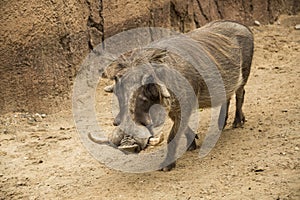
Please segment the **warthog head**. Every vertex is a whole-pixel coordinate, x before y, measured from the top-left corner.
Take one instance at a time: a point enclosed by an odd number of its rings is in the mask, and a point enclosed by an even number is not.
[[[146,148],[149,143],[153,144],[158,143],[158,139],[153,137],[155,136],[153,128],[161,125],[164,121],[166,113],[158,106],[152,106],[155,105],[160,104],[163,98],[169,98],[170,94],[166,87],[158,78],[154,70],[154,65],[158,66],[161,62],[161,58],[165,55],[165,51],[161,50],[149,50],[138,55],[134,51],[130,58],[121,58],[112,63],[104,73],[104,77],[106,77],[114,80],[114,85],[109,86],[104,89],[107,92],[113,92],[117,97],[120,110],[113,122],[114,126],[117,126],[115,130],[108,139],[111,142],[119,148],[125,150],[137,152]]]

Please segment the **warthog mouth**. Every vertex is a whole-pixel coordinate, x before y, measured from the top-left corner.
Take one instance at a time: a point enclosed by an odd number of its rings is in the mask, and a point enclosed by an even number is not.
[[[143,150],[136,140],[131,136],[125,136],[121,141],[119,147],[118,145],[118,149],[128,152],[133,153],[138,153],[142,150]],[[147,146],[143,149],[145,149],[149,146],[154,146],[158,145],[161,141],[162,139],[158,137],[150,137],[147,142]]]
[[[141,147],[137,142],[132,136],[127,135],[127,136],[124,137],[121,141],[119,147],[118,145],[118,149],[128,152],[133,153],[137,153],[141,151]]]
[[[115,144],[107,138],[96,138],[89,133],[88,136],[89,139],[95,143],[100,144],[106,144],[113,147],[118,149],[126,153],[138,153],[143,150],[147,148],[149,146],[155,146],[162,142],[162,137],[154,137],[152,136],[143,140],[148,140],[146,141],[142,141],[142,142],[134,138],[133,136],[129,135],[125,135],[118,144]]]

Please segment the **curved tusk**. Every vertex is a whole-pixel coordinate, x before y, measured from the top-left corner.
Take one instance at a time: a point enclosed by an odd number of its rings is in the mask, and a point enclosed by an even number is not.
[[[159,85],[161,88],[161,90],[163,97],[168,98],[171,96],[168,90],[164,84],[159,84]]]
[[[119,150],[123,150],[124,151],[133,153],[141,151],[140,150],[140,148],[138,144],[134,144],[132,145],[119,146],[118,148]]]
[[[110,93],[112,93],[114,90],[114,84],[104,87],[104,91]]]
[[[95,143],[100,144],[108,144],[109,142],[108,138],[95,138],[90,134],[92,133],[88,133],[88,138]]]
[[[156,146],[157,145],[161,142],[161,138],[150,138],[149,140],[149,144],[152,146]]]

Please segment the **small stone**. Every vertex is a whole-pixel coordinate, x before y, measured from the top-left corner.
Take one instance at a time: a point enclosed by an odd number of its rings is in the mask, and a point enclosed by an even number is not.
[[[45,117],[48,115],[44,114],[39,115],[43,118],[47,118]]]
[[[255,25],[260,26],[261,25],[259,21],[255,20],[254,23]]]
[[[20,182],[17,182],[16,186],[19,186],[17,187],[22,186],[27,186],[27,184],[23,182],[19,181]]]
[[[300,30],[300,24],[296,24],[298,25],[295,25],[295,29],[298,30]]]
[[[251,171],[258,173],[259,172],[263,172],[266,170],[261,166],[256,166],[252,168]]]
[[[37,113],[32,117],[38,122],[39,122],[43,119],[42,118],[41,114]]]
[[[299,147],[295,147],[295,151],[299,151],[300,150]]]
[[[265,67],[261,66],[256,69],[264,70],[267,68]]]
[[[253,171],[255,172],[263,172],[265,170],[261,168],[258,168]]]
[[[36,123],[35,119],[31,117],[28,117],[27,122],[27,123],[31,125],[35,125]]]

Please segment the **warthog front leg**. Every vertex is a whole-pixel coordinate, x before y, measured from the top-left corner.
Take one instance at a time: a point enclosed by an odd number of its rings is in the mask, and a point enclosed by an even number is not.
[[[175,121],[172,127],[172,128],[168,137],[167,143],[168,143],[167,149],[168,149],[167,153],[167,157],[166,157],[164,162],[161,165],[163,166],[161,170],[164,171],[169,171],[174,168],[175,168],[176,164],[176,161],[175,161],[170,164],[166,166],[165,165],[171,161],[169,160],[173,160],[175,155],[176,148],[178,141],[170,142],[174,139],[177,132],[178,128],[176,124],[177,124]]]
[[[162,166],[164,166],[161,170],[164,171],[169,171],[175,167],[176,165],[176,161],[175,161],[170,164],[166,166],[165,167],[166,164],[164,163],[167,163],[174,159],[177,147],[180,137],[175,137],[177,132],[178,132],[179,127],[178,126],[179,123],[175,121],[170,133],[167,141],[168,145],[168,149],[167,156]],[[192,129],[187,126],[184,131],[184,135],[186,136],[187,141],[191,141],[192,139],[192,143],[189,146],[187,150],[190,151],[195,150],[197,147],[195,139],[199,137],[194,133]],[[176,138],[176,141],[171,142],[174,138],[174,141]]]
[[[121,122],[120,111],[114,119],[113,124],[114,126],[118,126],[122,123]]]
[[[233,128],[242,127],[245,121],[245,117],[242,111],[242,107],[244,102],[244,97],[245,93],[244,86],[241,86],[236,92],[236,111],[235,118],[233,124]]]

